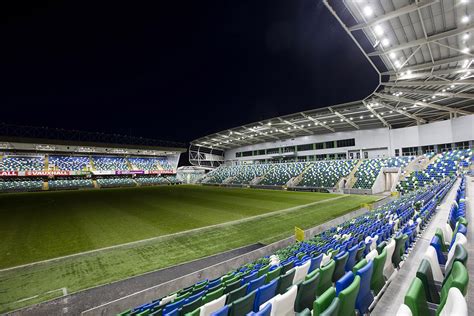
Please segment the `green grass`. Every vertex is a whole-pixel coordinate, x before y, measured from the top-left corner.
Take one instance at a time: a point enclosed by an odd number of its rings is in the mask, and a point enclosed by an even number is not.
[[[1,254],[9,253],[0,259],[1,266],[6,267],[157,236],[163,236],[147,242],[69,258],[42,264],[0,272],[0,313],[44,300],[40,294],[65,287],[71,292],[114,281],[265,240],[270,241],[286,237],[292,234],[294,226],[308,228],[342,215],[377,198],[369,196],[345,196],[327,202],[323,200],[339,196],[330,194],[244,189],[227,189],[212,187],[186,186],[172,186],[135,189],[116,189],[110,190],[4,195],[0,197],[2,220],[0,224]],[[302,208],[289,212],[280,212],[257,218],[250,217],[318,201],[322,201],[315,205]],[[205,228],[172,236],[168,234],[241,219],[246,220],[216,228]],[[17,303],[13,302],[39,294],[39,298]]]

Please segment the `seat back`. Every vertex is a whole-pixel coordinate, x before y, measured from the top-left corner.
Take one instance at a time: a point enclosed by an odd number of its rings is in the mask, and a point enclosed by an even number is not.
[[[433,236],[431,240],[430,245],[431,246],[436,250],[437,258],[439,263],[444,265],[446,263],[446,259],[443,254],[442,251],[441,241],[438,236]]]
[[[274,297],[277,293],[278,280],[273,280],[268,284],[264,285],[257,289],[254,306],[254,311],[258,311],[260,305]]]
[[[449,316],[453,315],[460,316],[468,316],[468,309],[466,300],[461,292],[458,288],[453,287],[449,289],[446,302],[442,307],[438,307],[437,314],[440,316]]]
[[[280,276],[281,268],[282,267],[278,267],[270,271],[266,274],[266,278],[265,282],[268,283],[269,283],[273,280],[279,277]]]
[[[374,262],[370,260],[367,264],[357,271],[356,275],[360,277],[360,287],[357,296],[356,303],[356,307],[359,311],[360,314],[364,314],[368,313],[369,307],[373,301],[374,297],[371,291],[371,282],[373,271]]]
[[[356,272],[367,264],[367,260],[365,259],[363,259],[361,260],[355,264],[352,270],[352,271],[355,275]]]
[[[260,310],[256,312],[253,312],[247,315],[251,316],[269,316],[271,315],[272,305],[271,303],[268,303]]]
[[[245,295],[250,292],[247,292],[248,285],[246,284],[245,284],[240,287],[228,293],[227,296],[226,304],[230,304],[236,300],[241,298],[245,296]]]
[[[426,251],[424,257],[425,259],[429,261],[433,275],[434,280],[437,282],[442,282],[444,279],[444,277],[439,264],[437,257],[436,250],[431,246],[429,246]]]
[[[435,235],[440,241],[441,249],[443,252],[447,252],[447,248],[444,237],[444,234],[442,229],[438,227],[435,231]]]
[[[311,258],[311,264],[308,273],[310,273],[317,269],[319,269],[323,256],[323,254],[322,253],[317,256]]]
[[[446,276],[442,286],[440,298],[441,303],[440,305],[444,304],[448,294],[450,288],[455,287],[461,291],[463,295],[466,295],[469,282],[469,275],[467,269],[460,261],[455,261],[449,275]]]
[[[265,284],[265,281],[266,277],[264,274],[256,279],[249,282],[247,289],[247,293],[249,293],[259,288],[260,287]]]
[[[281,273],[282,275],[287,273],[288,271],[292,269],[294,265],[294,261],[292,261],[294,260],[290,261],[286,263],[281,266]]]
[[[313,303],[316,298],[316,294],[320,276],[318,272],[317,274],[313,276],[313,277],[302,282],[298,284],[297,295],[295,301],[294,310],[297,312],[301,312],[308,307],[310,309],[313,305]]]
[[[338,296],[340,292],[346,288],[353,282],[355,276],[352,272],[348,271],[350,272],[346,272],[340,279],[336,281],[335,285],[336,289],[336,296]]]
[[[336,316],[340,315],[341,302],[339,298],[338,299],[337,297],[333,299],[331,303],[320,315],[323,316]]]
[[[448,258],[445,269],[445,275],[447,275],[450,273],[452,266],[455,261],[458,261],[466,265],[468,256],[467,250],[464,247],[464,246],[459,243],[448,252]]]
[[[339,293],[338,298],[340,299],[341,303],[339,314],[342,315],[353,315],[355,307],[357,297],[360,287],[360,276],[355,276],[354,280],[349,286]]]
[[[384,286],[385,284],[385,279],[383,275],[383,268],[385,265],[385,260],[387,260],[387,248],[384,248],[381,254],[375,257],[373,261],[374,263],[374,267],[372,273],[372,278],[370,282],[370,287],[375,294],[377,295]]]
[[[224,293],[226,294],[231,292],[237,289],[242,285],[240,281],[240,279],[239,279],[229,283],[225,283]]]
[[[207,292],[202,299],[204,305],[205,304],[214,300],[221,297],[224,293],[224,287],[222,287],[212,292]]]
[[[329,254],[328,255],[323,253],[323,256],[321,260],[320,267],[326,266],[330,261],[331,259],[331,256],[333,255]]]
[[[257,273],[258,277],[265,275],[267,272],[268,274],[269,268],[270,270],[271,264],[270,266],[269,264],[259,269]]]
[[[294,305],[297,293],[297,286],[293,285],[288,291],[281,295],[277,296],[275,300],[272,304],[272,314],[275,315],[280,315],[284,316],[289,315],[294,315]]]
[[[356,255],[356,262],[358,262],[364,257],[364,253],[366,248],[366,246],[364,242],[360,242],[358,246],[358,249]]]
[[[203,305],[200,309],[200,316],[209,316],[213,313],[221,309],[225,306],[226,299],[226,295],[222,295],[222,296]]]
[[[231,304],[230,311],[230,316],[241,316],[246,315],[251,312],[253,311],[255,298],[256,294],[257,291],[253,291],[248,294],[236,300]]]
[[[375,249],[373,250],[371,250],[365,257],[366,260],[369,261],[374,259],[378,254],[377,250]]]
[[[435,285],[430,263],[427,259],[422,259],[417,271],[416,276],[418,278],[422,281],[424,290],[425,291],[425,295],[428,301],[432,303],[439,304],[440,300],[440,297]]]
[[[334,260],[330,260],[328,264],[325,266],[320,268],[320,279],[317,291],[318,296],[322,294],[329,288],[332,286],[332,277],[334,273],[335,265],[335,264]]]
[[[259,272],[255,271],[245,276],[241,279],[241,284],[245,284],[248,283],[253,280],[257,278],[258,278],[258,273]]]
[[[313,304],[313,316],[317,316],[322,314],[331,304],[334,298],[335,300],[336,296],[336,290],[334,287],[330,287],[323,293],[317,297]]]
[[[394,270],[394,267],[391,259],[393,255],[395,248],[395,244],[396,244],[395,240],[391,239],[390,241],[385,248],[386,248],[387,252],[387,260],[385,260],[385,262],[383,272],[384,276],[388,279],[390,277]]]
[[[413,315],[410,309],[407,305],[403,304],[399,307],[399,308],[397,312],[396,316],[413,316]]]
[[[333,274],[332,281],[335,282],[342,277],[345,273],[345,267],[349,256],[348,252],[342,252],[344,253],[340,253],[334,257],[335,263],[335,269]]]
[[[421,280],[415,277],[410,286],[406,294],[404,299],[404,303],[409,307],[413,315],[414,316],[419,316],[430,315],[423,285]]]
[[[228,316],[229,314],[229,307],[230,306],[226,305],[225,306],[216,311],[212,313],[211,312],[211,316]]]
[[[357,244],[352,247],[348,249],[348,257],[345,268],[345,271],[351,271],[356,262],[356,256],[358,249],[358,244]]]
[[[295,269],[292,269],[285,274],[280,276],[278,279],[277,294],[282,294],[287,291],[287,290],[291,285],[292,287],[295,271]]]
[[[397,268],[399,268],[399,265],[402,260],[402,256],[404,252],[404,236],[403,234],[399,234],[394,238],[395,240],[395,248],[392,257],[392,261],[393,265]]]
[[[304,264],[295,268],[295,273],[293,281],[293,284],[296,284],[304,280],[309,270],[311,264],[311,260],[307,260]]]

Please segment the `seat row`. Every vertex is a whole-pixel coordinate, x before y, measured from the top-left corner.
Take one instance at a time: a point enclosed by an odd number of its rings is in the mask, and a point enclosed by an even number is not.
[[[401,265],[416,238],[416,234],[429,220],[434,213],[438,202],[442,199],[452,185],[454,180],[446,180],[436,185],[407,195],[386,205],[326,231],[306,241],[293,244],[253,263],[241,267],[215,280],[205,280],[157,300],[124,312],[120,315],[166,315],[170,316],[189,315],[217,316],[232,315],[292,315],[298,313],[308,315],[353,315],[355,310],[362,314],[368,312],[376,297],[381,294],[392,272]],[[422,200],[427,202],[415,204]]]
[[[468,223],[465,217],[465,190],[466,184],[464,177],[458,190],[445,227],[438,227],[426,251],[416,272],[416,276],[412,282],[398,311],[397,316],[438,315],[468,316],[467,302],[464,297],[467,293],[469,282],[469,274],[466,267],[468,256],[466,248],[467,240],[466,236]]]

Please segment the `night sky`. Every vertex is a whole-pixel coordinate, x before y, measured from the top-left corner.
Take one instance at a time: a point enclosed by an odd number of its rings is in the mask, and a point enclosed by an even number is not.
[[[37,2],[34,6],[23,3],[2,12],[0,27],[0,91],[1,121],[7,123],[106,132],[184,142],[218,131],[267,118],[359,99],[369,94],[377,84],[378,77],[352,41],[319,0],[253,0],[221,1],[71,1]]]

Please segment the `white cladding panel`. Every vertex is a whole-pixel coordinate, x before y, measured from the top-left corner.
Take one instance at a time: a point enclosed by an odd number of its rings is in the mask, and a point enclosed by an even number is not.
[[[299,137],[280,141],[269,142],[230,149],[225,152],[225,160],[246,160],[270,158],[273,155],[265,155],[248,157],[236,158],[236,152],[240,152],[279,147],[293,146],[296,145],[354,138],[356,146],[348,147],[305,151],[299,152],[299,155],[309,155],[333,153],[344,153],[357,151],[366,149],[369,150],[369,157],[374,157],[386,155],[391,156],[395,156],[395,149],[399,149],[401,154],[401,148],[423,146],[474,140],[474,115],[469,115],[442,121],[416,126],[394,129],[383,128],[368,130],[359,130],[351,132],[340,132]]]

